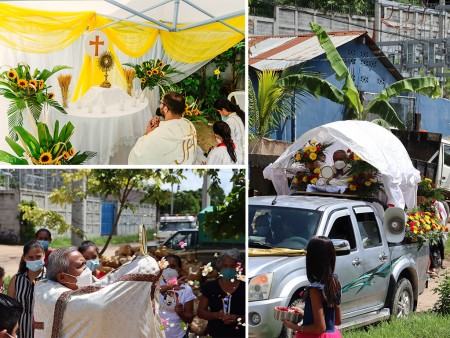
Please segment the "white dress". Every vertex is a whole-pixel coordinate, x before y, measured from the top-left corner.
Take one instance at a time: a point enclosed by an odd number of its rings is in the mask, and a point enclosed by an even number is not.
[[[185,334],[185,330],[181,325],[183,322],[180,317],[176,314],[174,310],[176,303],[176,298],[178,298],[178,302],[184,305],[186,303],[196,298],[192,291],[191,287],[186,284],[181,285],[182,290],[170,291],[166,292],[164,295],[160,293],[160,317],[162,321],[166,338],[182,338]],[[161,279],[161,287],[167,284]],[[177,294],[174,297],[174,291]]]
[[[244,143],[245,135],[245,128],[243,123],[240,117],[234,112],[228,115],[228,117],[225,122],[228,124],[231,130],[231,137],[236,146],[236,153],[240,152],[243,159],[244,157],[244,151],[245,147]]]
[[[236,157],[237,160],[235,164],[231,159],[230,155],[228,153],[227,148],[225,145],[219,144],[219,145],[212,149],[208,155],[206,163],[208,165],[236,165],[236,164],[240,165],[244,164],[243,161],[242,154],[235,149]]]
[[[166,121],[161,121],[158,127],[148,134],[139,138],[129,155],[128,164],[136,164],[141,165],[145,164],[152,165],[156,164],[165,165],[187,165],[194,164],[196,159],[197,139],[196,129],[190,121],[184,118],[179,119],[174,119]]]

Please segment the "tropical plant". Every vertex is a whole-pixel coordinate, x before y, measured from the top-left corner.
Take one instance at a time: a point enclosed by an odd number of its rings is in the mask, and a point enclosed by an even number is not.
[[[258,83],[258,93],[255,92],[252,84],[249,78],[248,86],[249,100],[248,104],[249,114],[249,136],[259,138],[267,137],[276,130],[282,120],[294,114],[296,109],[302,101],[303,96],[308,95],[300,84],[300,79],[311,78],[317,78],[311,75],[293,74],[294,68],[288,68],[281,73],[271,70],[264,70],[257,73]]]
[[[45,83],[50,76],[63,69],[72,68],[67,66],[55,66],[51,71],[44,69],[41,71],[37,69],[31,73],[30,66],[24,63],[19,63],[16,68],[12,68],[0,74],[0,94],[11,101],[7,112],[8,118],[9,136],[17,141],[17,136],[13,128],[15,126],[23,126],[23,113],[27,106],[36,122],[39,118],[45,104],[53,107],[62,113],[66,114],[66,112],[54,98],[55,94],[47,91],[51,87]]]
[[[171,85],[173,83],[168,76],[173,73],[181,73],[168,64],[164,64],[163,62],[158,59],[154,60],[150,59],[151,60],[145,61],[141,64],[126,63],[122,64],[133,68],[136,72],[135,76],[140,79],[141,89],[143,90],[146,88],[152,89],[156,86],[159,86],[164,92],[166,87]]]
[[[183,116],[185,118],[191,121],[202,121],[208,123],[207,119],[203,116],[198,106],[197,101],[194,97],[188,95],[185,99],[185,110]]]
[[[37,127],[38,138],[37,138],[20,126],[13,127],[14,132],[17,133],[21,145],[8,137],[4,138],[17,156],[15,156],[0,149],[0,161],[14,165],[25,165],[29,164],[40,165],[51,165],[70,164],[74,165],[79,164],[94,157],[96,153],[87,151],[82,153],[76,152],[69,140],[74,131],[74,127],[70,121],[59,130],[59,121],[55,122],[53,135],[50,134],[47,124],[38,122]]]
[[[305,88],[317,97],[321,96],[343,105],[347,107],[344,118],[346,120],[356,119],[357,120],[366,120],[369,113],[374,113],[391,125],[400,129],[405,129],[404,125],[391,105],[388,100],[406,92],[411,92],[426,95],[433,99],[440,97],[441,91],[438,80],[433,77],[412,78],[399,81],[394,83],[383,90],[364,108],[357,88],[354,83],[350,72],[332,42],[325,30],[318,24],[310,22],[311,29],[317,36],[320,44],[324,50],[327,58],[336,74],[336,81],[345,81],[341,90],[324,80],[311,83],[310,78],[294,77],[290,77],[286,79],[290,84]]]

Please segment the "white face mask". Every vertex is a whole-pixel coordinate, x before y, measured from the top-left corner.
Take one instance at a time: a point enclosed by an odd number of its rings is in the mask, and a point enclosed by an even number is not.
[[[169,268],[167,268],[163,270],[162,274],[163,278],[167,281],[173,279],[174,277],[178,277],[178,273],[175,269]]]
[[[92,279],[92,273],[90,269],[88,268],[87,268],[78,276],[74,276],[67,273],[64,274],[66,274],[75,278],[76,278],[77,282],[75,283],[65,282],[71,284],[75,284],[79,287],[89,286],[92,285],[93,280]]]
[[[335,168],[339,170],[341,170],[341,169],[345,168],[345,162],[343,161],[336,161],[334,164]]]

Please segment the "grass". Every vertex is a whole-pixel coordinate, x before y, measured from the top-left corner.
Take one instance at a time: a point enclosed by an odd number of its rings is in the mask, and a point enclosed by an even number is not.
[[[109,244],[122,244],[135,243],[139,242],[139,234],[132,234],[134,235],[129,235],[113,236]],[[57,238],[51,241],[51,248],[57,248],[66,247],[71,245],[71,238]],[[92,241],[100,248],[105,245],[106,241],[108,237],[106,236],[90,238],[86,239]],[[154,230],[147,230],[147,240],[154,240]]]
[[[408,318],[400,319],[395,318],[381,323],[363,328],[346,331],[343,332],[343,337],[348,338],[397,338],[412,337],[417,338],[440,337],[449,337],[450,316],[443,316],[429,312],[425,312],[423,313],[415,313]]]

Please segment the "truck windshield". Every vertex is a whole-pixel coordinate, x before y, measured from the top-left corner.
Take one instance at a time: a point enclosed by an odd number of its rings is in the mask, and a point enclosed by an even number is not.
[[[249,206],[249,246],[256,248],[270,247],[294,249],[305,249],[309,240],[315,235],[321,218],[321,212],[314,210],[292,208],[257,206]]]
[[[160,226],[160,230],[163,231],[175,231],[183,229],[191,229],[195,228],[195,222],[194,224],[191,222],[161,222]]]

